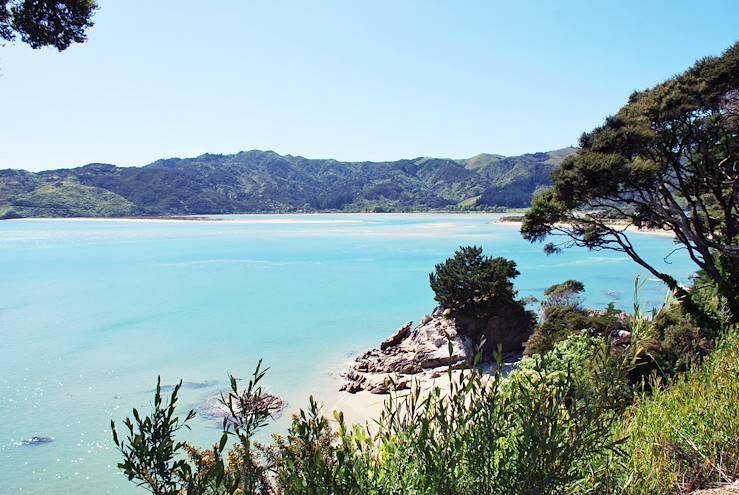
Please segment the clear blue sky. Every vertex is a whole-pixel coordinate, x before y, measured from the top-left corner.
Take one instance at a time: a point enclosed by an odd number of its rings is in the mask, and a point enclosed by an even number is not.
[[[580,133],[590,129],[619,108],[634,89],[644,89],[684,69],[702,55],[716,55],[739,38],[739,0],[590,1],[302,1],[102,0],[87,42],[59,53],[52,49],[33,50],[20,43],[0,47],[0,168],[46,169],[100,162],[140,166],[159,158],[264,149],[316,158],[386,160],[420,156],[467,157],[484,151],[509,155],[554,149],[576,144]]]

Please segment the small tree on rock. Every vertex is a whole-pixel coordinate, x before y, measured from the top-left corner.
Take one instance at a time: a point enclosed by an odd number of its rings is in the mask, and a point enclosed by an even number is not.
[[[459,330],[471,338],[473,342],[479,343],[484,339],[486,345],[484,351],[489,356],[500,344],[504,351],[519,351],[532,332],[534,317],[517,298],[512,279],[519,275],[515,262],[501,257],[494,258],[483,255],[481,246],[460,247],[453,257],[437,265],[435,271],[430,274],[430,284],[442,308],[448,309],[456,320]]]
[[[443,308],[448,309],[456,316],[476,318],[484,318],[491,315],[498,306],[512,303],[516,295],[513,285],[512,279],[519,275],[515,262],[501,257],[494,258],[482,255],[482,247],[469,246],[458,249],[452,258],[436,265],[435,272],[430,274],[430,285],[436,295],[435,299]]]

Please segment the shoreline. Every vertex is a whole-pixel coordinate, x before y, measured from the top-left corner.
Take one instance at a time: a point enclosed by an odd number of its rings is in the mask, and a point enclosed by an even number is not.
[[[669,231],[653,229],[641,229],[633,225],[611,224],[606,224],[608,227],[616,229],[624,230],[628,232],[639,234],[653,235],[673,238],[675,237],[673,233]],[[501,225],[509,225],[518,227],[520,229],[523,221],[515,220],[499,220],[497,223]]]
[[[433,378],[422,374],[412,380],[410,388],[391,392],[387,394],[375,394],[365,390],[354,393],[338,390],[323,394],[314,394],[319,401],[323,403],[323,413],[330,422],[335,423],[334,412],[342,412],[347,426],[371,424],[379,419],[385,407],[386,402],[392,398],[397,401],[401,401],[413,392],[416,382],[419,386],[421,398],[425,397],[433,387],[439,387],[443,397],[450,388],[450,382],[447,374],[443,373],[441,377]],[[452,370],[452,379],[457,380],[462,370]]]
[[[360,224],[362,220],[340,219],[295,220],[288,218],[278,218],[303,216],[307,217],[373,215],[384,216],[415,216],[452,215],[481,216],[504,215],[511,212],[453,212],[433,211],[431,212],[312,212],[296,213],[257,213],[217,214],[210,216],[199,215],[187,216],[119,217],[32,217],[9,219],[5,221],[36,222],[40,221],[63,222],[89,222],[112,223],[116,222],[127,223],[186,223],[190,222],[208,224],[281,225],[303,225],[308,224],[323,225]],[[654,235],[675,238],[672,232],[653,229],[640,229],[634,226],[627,226],[616,224],[606,224],[610,227],[621,228],[628,232],[639,234]],[[504,225],[521,228],[522,221],[517,220],[508,220],[496,219],[489,224]],[[222,216],[241,216],[250,218],[216,218]]]
[[[361,224],[363,220],[341,219],[321,219],[315,217],[328,216],[349,216],[366,215],[389,216],[410,216],[460,215],[479,216],[501,215],[506,213],[500,212],[385,212],[381,213],[365,212],[309,212],[304,213],[256,213],[220,214],[209,216],[198,215],[192,216],[182,216],[124,217],[30,217],[11,219],[5,221],[36,222],[88,222],[111,223],[119,222],[124,223],[187,223],[191,222],[205,224],[257,224],[295,225],[314,224],[318,225],[345,224]],[[279,217],[314,217],[314,220],[293,219]],[[235,217],[250,217],[248,218],[217,218],[222,216]]]

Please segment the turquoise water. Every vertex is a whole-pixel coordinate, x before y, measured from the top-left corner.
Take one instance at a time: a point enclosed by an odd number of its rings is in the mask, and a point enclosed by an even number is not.
[[[574,277],[586,283],[588,305],[631,307],[634,278],[643,271],[619,253],[572,250],[548,258],[541,249],[522,240],[515,226],[490,223],[499,215],[341,215],[227,216],[232,222],[44,221],[0,221],[0,492],[39,494],[139,494],[114,467],[118,460],[108,428],[111,417],[119,420],[135,406],[147,408],[158,373],[165,384],[183,380],[203,385],[183,391],[182,411],[224,387],[227,371],[244,378],[261,356],[271,368],[267,378],[270,390],[295,407],[304,405],[309,393],[329,398],[340,384],[334,372],[354,353],[371,347],[408,319],[417,321],[434,307],[427,274],[461,244],[481,244],[488,254],[516,259],[522,274],[516,281],[520,294],[540,296],[546,286]],[[635,233],[635,243],[651,261],[663,265],[662,257],[673,249],[670,238]],[[217,439],[217,423],[198,419],[188,438],[204,446]],[[649,305],[664,301],[665,287],[646,277],[641,299]],[[694,268],[680,252],[672,257],[669,271],[685,282]],[[55,442],[31,447],[17,445],[30,436],[54,437]],[[285,428],[287,415],[275,428]]]

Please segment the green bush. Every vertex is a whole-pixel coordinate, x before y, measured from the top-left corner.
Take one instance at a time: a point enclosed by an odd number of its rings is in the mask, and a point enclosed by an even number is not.
[[[476,345],[484,342],[483,352],[488,359],[501,345],[507,353],[521,350],[533,330],[535,315],[526,309],[524,302],[517,299],[512,279],[519,275],[515,262],[500,257],[494,258],[483,255],[481,246],[460,247],[451,258],[435,266],[435,272],[430,274],[430,285],[435,294],[435,300],[455,318],[458,331],[468,337]]]
[[[578,307],[569,305],[560,306],[552,305],[546,307],[544,321],[537,326],[526,346],[525,353],[528,357],[537,354],[543,354],[552,350],[556,344],[575,334],[585,330],[595,336],[608,336],[611,332],[624,326],[617,316],[617,312],[611,309],[601,313],[589,312]]]
[[[551,286],[544,291],[546,300],[543,305],[545,310],[549,307],[561,307],[565,306],[576,307],[580,307],[583,300],[581,294],[585,291],[584,283],[573,279]]]

